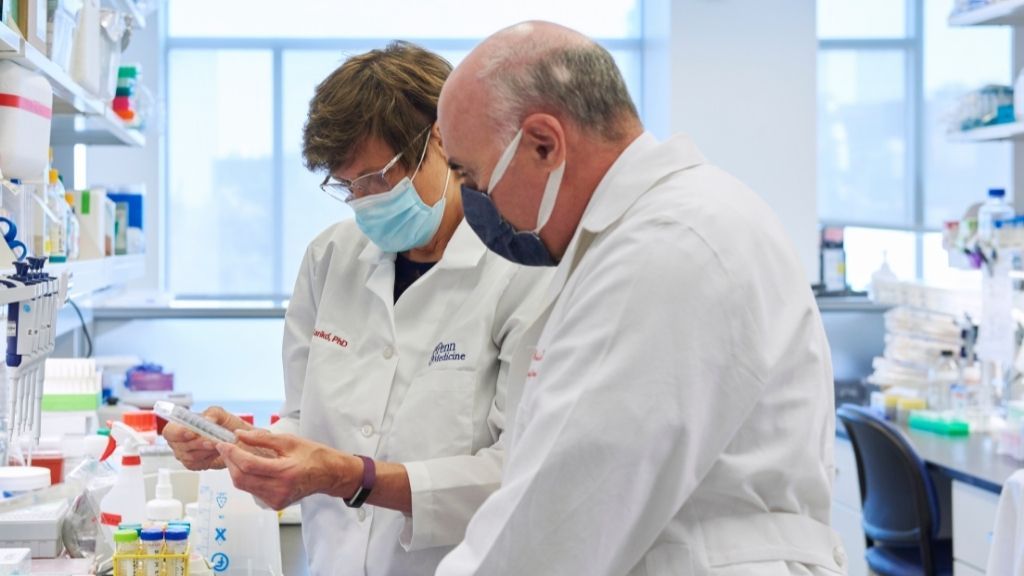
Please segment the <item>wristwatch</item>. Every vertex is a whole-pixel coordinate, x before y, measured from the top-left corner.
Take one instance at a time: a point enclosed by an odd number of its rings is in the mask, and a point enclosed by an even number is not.
[[[370,495],[375,484],[376,478],[375,464],[373,459],[362,455],[355,455],[363,461],[363,472],[361,484],[355,493],[351,498],[344,500],[346,505],[351,508],[360,508]]]

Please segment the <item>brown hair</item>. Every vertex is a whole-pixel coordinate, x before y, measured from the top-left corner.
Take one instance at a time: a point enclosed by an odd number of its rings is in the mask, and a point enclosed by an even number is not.
[[[397,153],[403,153],[399,163],[408,170],[418,161],[423,145],[423,132],[436,121],[438,99],[444,82],[452,70],[451,64],[439,56],[409,42],[397,41],[382,49],[373,50],[350,58],[318,85],[311,101],[303,135],[303,155],[308,169],[332,171],[350,162],[364,139],[372,137],[379,138]]]

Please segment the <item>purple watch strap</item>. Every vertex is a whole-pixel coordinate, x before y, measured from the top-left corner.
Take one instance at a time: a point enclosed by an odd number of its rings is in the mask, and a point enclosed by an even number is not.
[[[355,455],[363,461],[363,472],[361,484],[353,496],[349,499],[345,501],[346,505],[353,508],[360,508],[369,496],[375,486],[376,478],[375,461],[371,458],[360,455]]]

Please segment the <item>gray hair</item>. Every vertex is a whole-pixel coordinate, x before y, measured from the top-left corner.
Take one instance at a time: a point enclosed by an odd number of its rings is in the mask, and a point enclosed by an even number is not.
[[[521,42],[509,42],[504,49],[490,53],[478,75],[488,86],[492,100],[489,104],[491,117],[498,127],[502,141],[510,140],[525,116],[535,112],[562,113],[582,128],[592,131],[608,141],[615,141],[623,136],[622,121],[628,118],[637,119],[638,115],[621,74],[610,53],[592,41],[547,43],[525,34]]]

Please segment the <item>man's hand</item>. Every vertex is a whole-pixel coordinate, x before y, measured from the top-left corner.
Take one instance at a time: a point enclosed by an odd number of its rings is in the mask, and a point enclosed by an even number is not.
[[[170,422],[163,429],[163,435],[172,449],[175,456],[187,469],[197,471],[209,469],[220,469],[225,467],[215,446],[215,442],[201,436],[180,425]],[[219,407],[209,407],[202,414],[205,418],[231,431],[251,430],[253,427],[236,416],[227,412]]]
[[[274,509],[280,510],[311,494],[322,493],[341,498],[350,498],[358,488],[362,473],[363,462],[357,457],[339,452],[328,447],[296,436],[270,433],[262,430],[238,432],[238,444],[217,443],[216,448],[230,473],[235,486],[255,496]],[[277,455],[268,457],[268,452]]]

